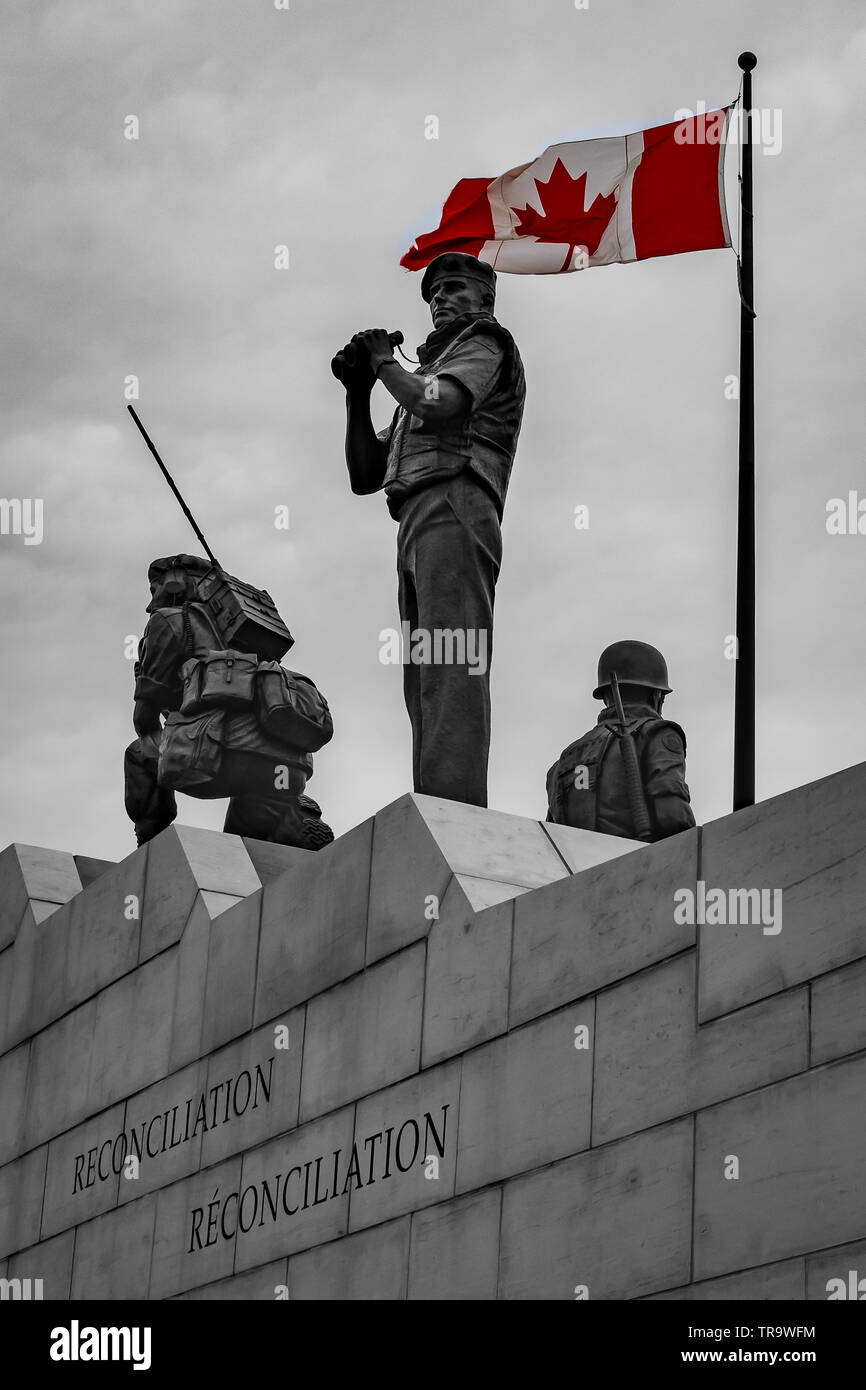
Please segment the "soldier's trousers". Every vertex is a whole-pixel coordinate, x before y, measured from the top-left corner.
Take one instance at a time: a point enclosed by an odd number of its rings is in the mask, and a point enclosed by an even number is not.
[[[135,739],[124,752],[124,784],[125,806],[129,818],[134,822],[138,845],[144,844],[172,824],[178,814],[175,795],[171,790],[159,786],[157,779],[159,735],[149,735]]]
[[[490,737],[490,662],[492,658],[494,594],[503,552],[499,517],[491,494],[466,471],[459,475],[431,485],[406,499],[400,512],[397,542],[398,596],[401,621],[422,636],[420,642],[413,638],[404,654],[404,696],[412,727],[414,789],[421,793],[483,806],[487,806],[487,772]],[[420,661],[409,660],[415,651]]]
[[[231,796],[223,829],[228,833],[315,850],[333,841],[333,831],[321,820],[321,810],[317,803],[301,793],[305,779],[298,773],[295,788],[274,796],[273,789],[273,761],[247,753],[228,750],[223,755],[225,765],[232,764],[231,773],[234,783],[248,781],[251,794]],[[157,743],[151,736],[144,740],[136,739],[126,750],[124,764],[126,811],[135,826],[138,845],[144,844],[170,825],[177,816],[176,798],[171,790],[159,786],[157,779]]]

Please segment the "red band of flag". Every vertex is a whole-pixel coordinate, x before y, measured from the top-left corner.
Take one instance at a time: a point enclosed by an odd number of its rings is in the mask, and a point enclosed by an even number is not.
[[[438,228],[419,237],[399,263],[416,271],[444,252],[460,250],[509,273],[559,273],[600,265],[730,246],[724,196],[724,156],[730,106],[634,134],[549,146],[538,158],[499,177],[462,179],[447,197]]]

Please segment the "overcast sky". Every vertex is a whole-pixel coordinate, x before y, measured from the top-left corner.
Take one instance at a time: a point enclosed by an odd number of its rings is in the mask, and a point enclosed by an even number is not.
[[[755,105],[782,112],[782,153],[755,158],[758,530],[758,798],[765,798],[862,760],[866,536],[828,536],[826,501],[866,487],[863,459],[863,81],[866,16],[857,0],[820,5],[799,0],[593,0],[581,11],[569,0],[293,0],[285,12],[270,0],[5,0],[1,51],[4,316],[0,495],[44,500],[43,543],[0,535],[2,707],[0,844],[14,840],[118,859],[135,845],[122,802],[122,751],[131,737],[132,668],[124,643],[144,627],[148,561],[197,544],[125,412],[124,378],[140,377],[139,410],[226,569],[270,590],[297,639],[287,663],[314,678],[331,704],[336,730],[309,787],[338,835],[411,788],[411,744],[398,667],[379,664],[380,630],[397,626],[394,526],[381,496],[353,497],[343,461],[343,393],[329,373],[330,356],[357,329],[384,324],[417,344],[430,329],[418,279],[397,264],[413,235],[436,224],[442,200],[460,177],[500,174],[558,140],[632,131],[672,119],[677,108],[722,105],[737,94],[740,50],[756,50]],[[737,404],[725,399],[725,376],[737,371],[739,306],[733,252],[719,250],[561,276],[499,276],[497,316],[516,336],[528,376],[526,413],[504,519],[504,560],[496,601],[490,806],[543,818],[547,766],[597,718],[591,694],[599,650],[621,636],[649,640],[667,654],[674,692],[665,708],[688,732],[688,778],[699,823],[730,810],[734,668],[724,649],[734,625]],[[226,805],[181,799],[181,821],[219,828]],[[391,399],[377,387],[375,420],[387,421]],[[290,531],[274,529],[274,507],[290,507]],[[576,505],[590,507],[589,530],[574,530]],[[289,246],[289,270],[273,268],[278,244]],[[439,116],[439,140],[425,139],[426,116]],[[128,115],[139,117],[139,140],[123,138]]]

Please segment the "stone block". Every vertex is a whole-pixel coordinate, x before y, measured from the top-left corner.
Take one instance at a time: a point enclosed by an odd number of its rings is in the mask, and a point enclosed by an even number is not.
[[[278,1290],[284,1290],[288,1288],[287,1259],[283,1258],[239,1275],[226,1278],[176,1296],[176,1301],[276,1301]]]
[[[499,1256],[499,1234],[501,1207],[501,1188],[493,1188],[413,1213],[409,1270],[408,1299],[424,1301],[487,1301],[496,1299]]]
[[[209,1053],[252,1027],[262,893],[258,890],[213,921],[211,926],[201,1036],[202,1052]]]
[[[695,927],[674,922],[674,893],[678,888],[693,886],[696,879],[697,831],[691,830],[582,872],[515,900],[515,909],[510,1022],[511,1027],[622,978],[694,944]]]
[[[171,954],[176,958],[176,984],[172,1008],[171,1039],[167,1069],[172,1071],[186,1065],[201,1055],[205,1007],[208,961],[213,923],[211,914],[200,893],[191,910],[176,948]]]
[[[366,1098],[357,1104],[354,1140],[359,1159],[359,1173],[351,1185],[350,1230],[356,1231],[453,1197],[456,1171],[457,1127],[461,1061],[455,1059]],[[437,1163],[426,1163],[428,1157]]]
[[[244,897],[257,890],[261,884],[243,839],[237,836],[177,823],[174,828],[200,889],[240,897]]]
[[[47,902],[43,902],[35,899],[31,899],[27,910],[32,914],[34,920],[38,925],[56,912],[65,905]]]
[[[81,883],[82,888],[86,888],[100,876],[116,866],[116,861],[110,861],[87,856],[73,855]]]
[[[42,1146],[3,1166],[0,1170],[0,1256],[11,1254],[37,1243],[40,1236],[40,1224],[46,1172],[47,1146]]]
[[[14,938],[29,902],[36,900],[50,910],[67,901],[81,891],[81,883],[73,856],[65,852],[27,845],[12,844],[0,853],[0,948],[7,946]],[[36,914],[36,921],[49,914]]]
[[[808,1065],[808,993],[804,987],[699,1026],[696,1021],[696,961],[692,952],[644,972],[598,995],[593,1109],[593,1144],[604,1143],[804,1070]]]
[[[346,1174],[350,1163],[354,1107],[350,1106],[243,1155],[235,1268],[237,1272],[342,1236],[347,1230],[349,1199]],[[255,1204],[248,1192],[256,1192]]]
[[[806,1257],[806,1289],[805,1298],[809,1301],[831,1301],[864,1301],[866,1297],[866,1240],[860,1240],[817,1252]]]
[[[137,965],[146,873],[147,845],[135,851],[118,864],[109,865],[71,904],[70,930],[67,934],[67,1008],[78,1003]]]
[[[116,1142],[124,1129],[125,1102],[54,1138],[49,1145],[41,1228],[42,1238],[56,1235],[112,1208],[117,1204],[119,1177],[126,1145]]]
[[[8,1263],[8,1277],[32,1281],[41,1280],[41,1298],[46,1301],[66,1301],[70,1298],[72,1268],[75,1233],[70,1230],[62,1234],[33,1246],[11,1257]]]
[[[173,825],[149,842],[141,932],[140,961],[145,961],[178,941],[198,897],[199,887]]]
[[[866,1048],[866,959],[813,981],[811,988],[811,1024],[812,1064],[816,1065]]]
[[[340,1301],[397,1301],[405,1299],[409,1250],[409,1216],[291,1256],[289,1260],[289,1291],[291,1300]]]
[[[202,1143],[202,1165],[207,1166],[294,1129],[298,1123],[301,1067],[304,1042],[304,1011],[303,1007],[287,1014],[283,1022],[288,1031],[288,1048],[275,1048],[274,1024],[268,1024],[211,1056],[208,1060],[207,1088],[209,1093],[216,1087],[222,1087],[215,1101],[218,1123],[207,1130]]]
[[[118,1201],[122,1204],[136,1200],[148,1192],[167,1186],[197,1171],[201,1162],[203,1135],[214,1105],[221,1098],[208,1096],[207,1079],[208,1059],[202,1059],[139,1092],[127,1102],[124,1128],[128,1139],[128,1152],[140,1157],[137,1178],[119,1177]]]
[[[88,1113],[88,1090],[96,1024],[97,998],[80,1006],[37,1035],[32,1041],[24,1147],[30,1148],[80,1122]],[[119,1096],[114,1096],[92,1107],[93,1112],[102,1109]]]
[[[803,1301],[805,1297],[805,1263],[803,1258],[772,1264],[650,1296],[649,1301],[734,1301],[738,1302],[771,1301]]]
[[[415,1072],[419,1065],[424,984],[425,943],[419,942],[310,1001],[307,1008],[301,1088],[300,1118],[302,1123]]]
[[[590,1300],[629,1299],[687,1282],[690,1274],[693,1120],[687,1119],[581,1154],[504,1184],[500,1266],[500,1297],[505,1299],[574,1300],[576,1286],[586,1286]]]
[[[135,967],[138,960],[147,848],[143,847],[118,864],[111,867],[39,927],[34,975],[39,984],[33,995],[30,1026],[36,1032]]]
[[[697,1116],[694,1278],[699,1280],[813,1251],[866,1233],[866,1108],[862,1102],[866,1085],[866,1057],[828,1065],[703,1111]],[[731,1154],[739,1159],[740,1180],[725,1179],[726,1161]]]
[[[44,1010],[45,1002],[63,998],[65,947],[63,935],[68,926],[71,905],[50,905],[50,915],[46,916],[39,903],[32,901],[26,906],[13,943],[5,949],[11,963],[3,969],[8,973],[7,998],[0,1051],[5,1051],[31,1036],[36,1030],[35,1016],[37,1008]],[[60,943],[59,952],[53,957],[43,949],[43,937],[50,928],[52,941]]]
[[[440,904],[444,900],[452,874],[449,866],[420,813],[414,797],[408,794],[377,813],[373,821],[371,874],[366,951],[366,960],[368,964],[427,936],[432,924],[429,914],[429,898],[434,896]]]
[[[476,914],[453,884],[445,895],[439,920],[434,923],[428,940],[422,1054],[424,1068],[506,1031],[507,1026],[513,911],[510,901]]]
[[[646,848],[646,844],[638,840],[604,834],[549,822],[541,822],[544,832],[551,840],[572,874],[580,873],[586,869],[636,850]]]
[[[149,843],[144,915],[142,924],[141,961],[177,942],[200,891],[210,915],[215,916],[260,887],[260,880],[241,837],[182,825],[174,824]]]
[[[0,1057],[0,1128],[0,1165],[5,1164],[25,1149],[24,1138],[28,1071],[31,1045],[28,1041]]]
[[[300,864],[309,860],[314,851],[242,837],[243,843],[252,862],[257,875],[262,885],[269,883]]]
[[[590,1145],[595,1005],[591,997],[473,1051],[463,1058],[458,1135],[457,1192],[466,1192],[579,1152]],[[586,1028],[588,1047],[576,1048],[578,1026]]]
[[[700,928],[700,1016],[703,1021],[866,956],[866,920],[861,907],[866,895],[866,848],[863,836],[863,807],[866,796],[866,765],[862,764],[704,826],[702,838],[701,878],[709,889],[781,889],[781,932],[766,935],[761,925],[707,926]]]
[[[51,915],[38,921],[28,909],[19,929],[13,949],[15,955],[19,960],[18,977],[13,984],[18,1026],[13,1040],[36,1033],[67,1011],[67,964],[68,936],[71,928],[73,900],[54,908]]]
[[[215,919],[244,900],[238,895],[225,894],[209,890],[201,890],[200,897],[208,912],[211,919]]]
[[[567,876],[568,868],[538,821],[457,802],[416,794],[412,798],[444,857],[454,873],[531,888],[535,888]]]
[[[149,1194],[136,1201],[95,1218],[76,1228],[72,1277],[71,1300],[109,1300],[138,1301],[160,1296],[153,1292],[150,1277],[157,1195]]]
[[[0,957],[6,982],[4,988],[5,1006],[2,1020],[2,1035],[0,1039],[0,1051],[4,1052],[31,1036],[31,1007],[33,995],[39,927],[29,906],[25,911],[16,932],[14,944],[7,946]]]
[[[132,1212],[144,1202],[156,1200],[156,1210],[149,1298],[163,1299],[232,1274],[235,1246],[236,1198],[226,1205],[226,1197],[239,1191],[241,1160],[239,1155],[224,1163],[194,1175],[120,1209],[122,1213]]]
[[[169,1068],[169,1055],[172,1042],[172,1002],[175,993],[177,973],[177,951],[171,951],[149,961],[101,992],[95,999],[95,1018],[92,1037],[86,1113],[93,1113],[165,1076]]]
[[[14,946],[11,945],[0,951],[0,1056],[6,1051],[6,1041],[9,1028],[11,995],[14,966]]]
[[[485,879],[468,875],[454,875],[453,882],[462,892],[468,904],[474,911],[479,912],[496,905],[509,902],[519,895],[533,891],[526,887],[498,880]]]
[[[365,940],[373,821],[368,820],[264,888],[255,1016],[255,1024],[265,1022],[362,969],[364,962]]]

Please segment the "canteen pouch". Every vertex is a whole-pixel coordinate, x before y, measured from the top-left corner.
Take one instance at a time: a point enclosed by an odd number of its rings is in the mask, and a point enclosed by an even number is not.
[[[214,709],[235,710],[251,709],[254,703],[256,686],[255,676],[258,660],[255,655],[227,649],[220,651],[210,651],[205,655],[191,658],[182,665],[183,691],[180,712],[185,715],[192,715]]]
[[[223,795],[222,791],[208,792],[207,788],[218,781],[223,755],[224,725],[226,716],[224,710],[211,710],[196,716],[188,716],[178,712],[169,713],[161,736],[157,778],[159,785],[172,790],[207,799],[208,795]]]

